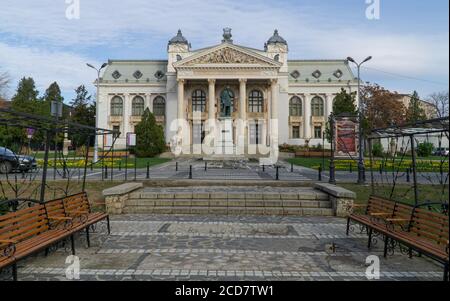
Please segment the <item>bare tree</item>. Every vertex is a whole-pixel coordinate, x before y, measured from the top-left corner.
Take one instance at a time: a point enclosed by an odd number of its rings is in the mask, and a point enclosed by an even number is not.
[[[438,117],[448,117],[449,115],[449,92],[447,91],[442,91],[444,92],[439,92],[431,94],[429,97],[429,101],[435,106]]]
[[[5,96],[7,90],[9,86],[10,81],[10,77],[8,73],[6,72],[0,72],[0,97],[3,96]]]

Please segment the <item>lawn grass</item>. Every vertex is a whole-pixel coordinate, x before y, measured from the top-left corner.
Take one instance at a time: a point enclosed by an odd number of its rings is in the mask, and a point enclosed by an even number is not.
[[[412,166],[412,161],[408,158],[397,158],[394,160],[388,157],[386,161],[381,158],[374,158],[372,164],[374,171],[378,171],[382,165],[383,171],[405,171]],[[442,169],[445,172],[450,166],[447,158],[443,163],[441,158],[437,160],[430,158],[417,158],[416,163],[417,172],[438,172]],[[330,158],[317,158],[298,157],[286,159],[287,162],[299,166],[301,166],[318,170],[321,166],[323,171],[329,170]],[[335,166],[335,170],[340,171],[356,171],[358,167],[357,157],[352,159],[334,159]],[[370,171],[370,159],[365,157],[365,163],[366,171]]]
[[[420,185],[418,191],[419,199],[419,203],[424,203],[428,201],[440,203],[443,202],[448,202],[449,194],[449,188],[447,184],[445,187],[438,185]],[[339,183],[338,185],[356,193],[356,203],[366,204],[371,194],[371,189],[370,185],[361,185],[350,183]],[[396,185],[392,198],[394,200],[414,205],[414,191],[411,185],[405,185]],[[391,185],[377,185],[375,188],[375,195],[382,197],[389,198],[391,193],[392,187]]]

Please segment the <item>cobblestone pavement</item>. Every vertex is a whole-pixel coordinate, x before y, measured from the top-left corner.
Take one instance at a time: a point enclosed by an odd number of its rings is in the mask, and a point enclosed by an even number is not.
[[[112,234],[108,236],[105,232],[104,225],[99,225],[95,233],[91,234],[91,248],[87,249],[84,234],[80,233],[76,239],[77,251],[81,266],[81,280],[284,280],[365,280],[366,260],[367,255],[376,255],[380,258],[381,280],[441,280],[443,268],[424,258],[414,257],[410,259],[398,252],[386,259],[382,258],[382,242],[378,242],[370,252],[366,247],[367,239],[365,234],[355,231],[348,238],[345,234],[345,219],[329,217],[278,217],[256,216],[199,216],[177,215],[123,215],[111,217]],[[66,258],[70,253],[70,248],[62,247],[46,256],[39,254],[19,263],[19,280],[65,280]],[[335,252],[329,251],[332,244],[336,246]]]

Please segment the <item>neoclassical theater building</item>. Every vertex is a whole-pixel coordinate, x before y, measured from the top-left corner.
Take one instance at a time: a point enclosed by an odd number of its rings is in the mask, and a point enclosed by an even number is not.
[[[264,45],[262,50],[234,44],[230,28],[225,28],[221,43],[207,48],[193,49],[180,30],[168,43],[166,60],[110,60],[99,83],[99,106],[98,127],[115,129],[121,132],[116,142],[115,148],[126,147],[126,133],[133,132],[145,109],[149,108],[159,124],[163,126],[166,141],[177,154],[215,157],[227,156],[264,157],[270,152],[277,153],[279,144],[302,145],[306,143],[313,145],[322,144],[327,115],[331,114],[334,96],[343,88],[350,92],[357,91],[357,81],[346,60],[288,60],[288,44],[276,30]]]

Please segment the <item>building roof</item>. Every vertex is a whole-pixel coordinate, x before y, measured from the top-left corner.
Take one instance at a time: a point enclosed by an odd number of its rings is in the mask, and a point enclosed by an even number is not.
[[[279,35],[277,28],[276,30],[275,28],[273,36],[267,41],[268,46],[270,44],[280,43],[286,45],[287,45],[287,41]]]
[[[292,83],[336,83],[357,82],[357,81],[349,65],[347,60],[288,60],[289,81]]]
[[[175,36],[171,39],[170,39],[168,44],[170,45],[175,44],[184,44],[188,45],[189,43],[187,39],[183,36],[181,30],[179,29],[176,36]]]
[[[109,60],[108,65],[103,74],[101,81],[103,83],[154,83],[165,82],[168,62],[167,60]]]

